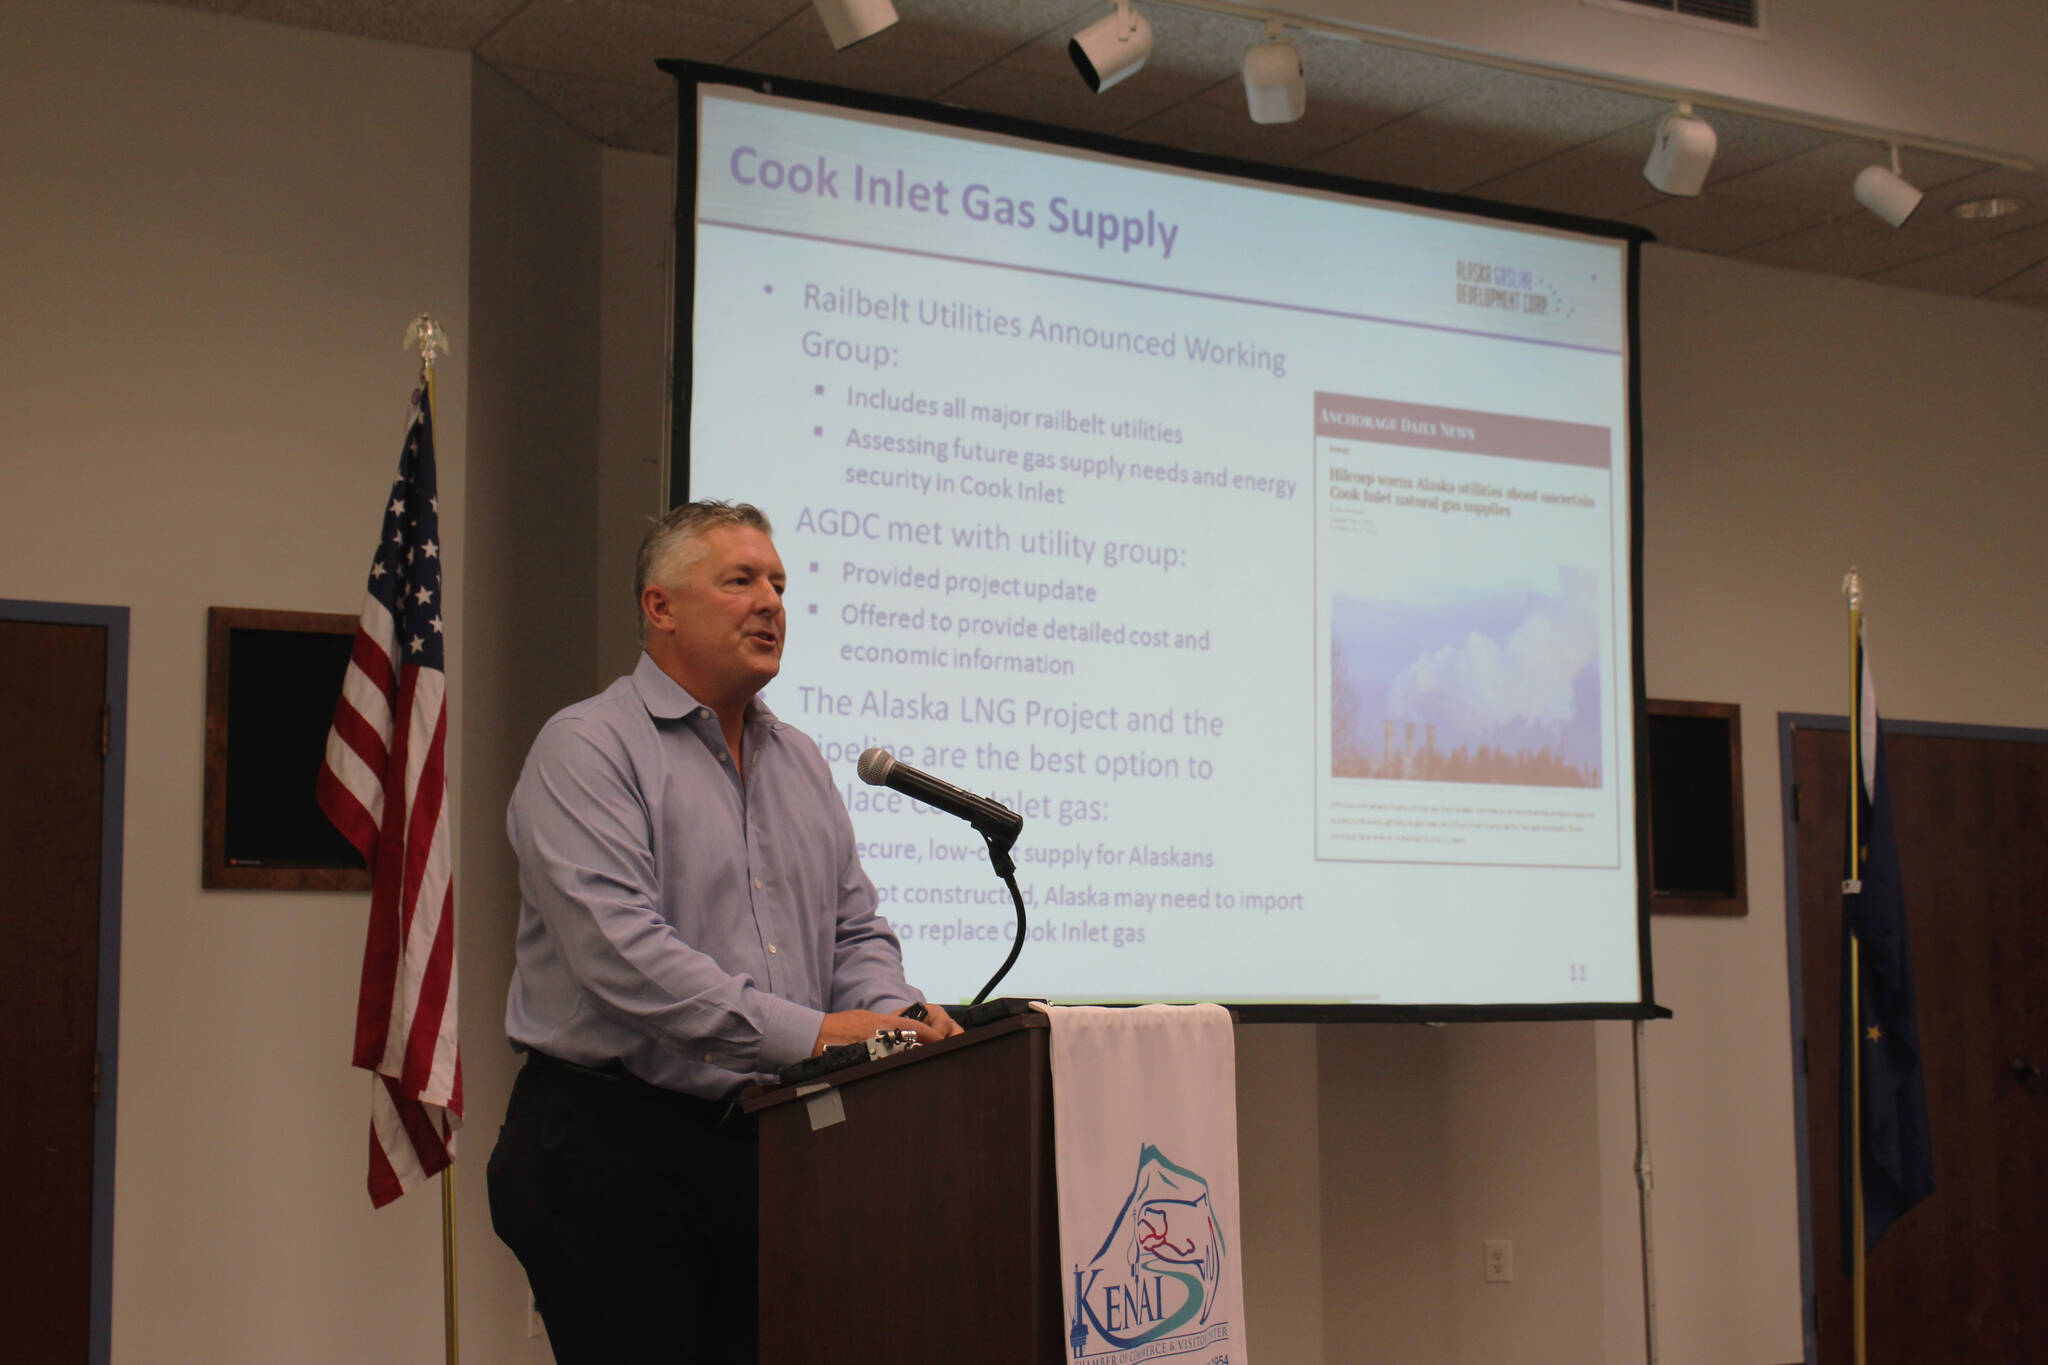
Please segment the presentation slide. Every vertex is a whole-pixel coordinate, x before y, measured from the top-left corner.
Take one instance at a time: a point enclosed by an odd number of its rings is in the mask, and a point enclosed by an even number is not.
[[[1014,855],[1029,918],[1025,949],[1001,992],[1082,1001],[1391,1006],[1636,1006],[1642,999],[1635,795],[1626,242],[1208,174],[714,84],[684,85],[695,110],[695,179],[677,187],[692,305],[676,326],[689,381],[689,496],[751,500],[770,514],[788,574],[788,650],[767,704],[816,738],[840,780],[882,908],[902,937],[910,976],[938,1000],[968,999],[1013,941],[1013,907],[978,835],[960,820],[858,779],[855,760],[871,746],[1024,816]]]

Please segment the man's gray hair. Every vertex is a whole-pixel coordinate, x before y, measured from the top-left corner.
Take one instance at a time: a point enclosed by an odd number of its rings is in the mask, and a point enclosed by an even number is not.
[[[642,541],[637,556],[635,597],[636,611],[642,594],[650,584],[669,586],[704,552],[700,541],[705,533],[721,527],[746,527],[772,536],[772,527],[767,516],[752,504],[707,500],[678,504],[653,524]],[[644,612],[640,613],[643,638],[645,634]]]

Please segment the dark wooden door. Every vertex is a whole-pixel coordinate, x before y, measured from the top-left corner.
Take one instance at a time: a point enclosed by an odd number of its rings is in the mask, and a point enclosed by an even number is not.
[[[4,1355],[21,1360],[74,1363],[87,1357],[90,1319],[99,890],[107,633],[103,627],[0,621],[0,818],[0,1063],[0,1182],[4,1182],[7,1232],[0,1239],[0,1302],[7,1304]]]
[[[1888,733],[1885,748],[1899,841],[1919,1004],[1923,1067],[1935,1152],[1937,1192],[1902,1218],[1869,1255],[1866,1269],[1869,1365],[1950,1360],[1982,1365],[2032,1365],[2048,1357],[2048,1275],[2037,1249],[2048,1220],[2048,1088],[2029,1068],[2048,1064],[2048,744]],[[1794,735],[1802,973],[1809,1057],[1807,1130],[1820,1352],[1822,1365],[1848,1365],[1852,1357],[1851,1294],[1843,1267],[1838,1165],[1842,876],[1848,777],[1847,732],[1800,729]]]

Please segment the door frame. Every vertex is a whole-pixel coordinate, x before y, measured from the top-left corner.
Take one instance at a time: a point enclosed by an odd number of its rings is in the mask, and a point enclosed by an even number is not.
[[[130,615],[127,607],[0,598],[0,619],[30,623],[100,627],[106,631],[105,705],[108,722],[100,829],[99,895],[95,1043],[99,1056],[99,1088],[93,1123],[89,1356],[90,1365],[108,1365],[110,1358],[120,988],[122,884]]]
[[[1813,1244],[1811,1166],[1808,1136],[1808,1085],[1799,894],[1793,736],[1798,729],[1847,733],[1849,726],[1846,714],[1778,712],[1782,839],[1785,873],[1785,907],[1799,1219],[1802,1329],[1805,1365],[1819,1365],[1816,1277]],[[1891,735],[2048,744],[2048,729],[1892,720],[1879,715],[1880,736]]]

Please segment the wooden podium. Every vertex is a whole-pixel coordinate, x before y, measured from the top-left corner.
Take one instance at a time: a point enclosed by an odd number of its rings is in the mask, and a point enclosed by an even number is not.
[[[1017,1015],[947,1040],[833,1074],[811,1085],[759,1091],[744,1102],[758,1120],[760,1163],[760,1365],[934,1365],[947,1360],[985,1365],[1051,1365],[1064,1359],[1049,1034],[1043,1014]]]

